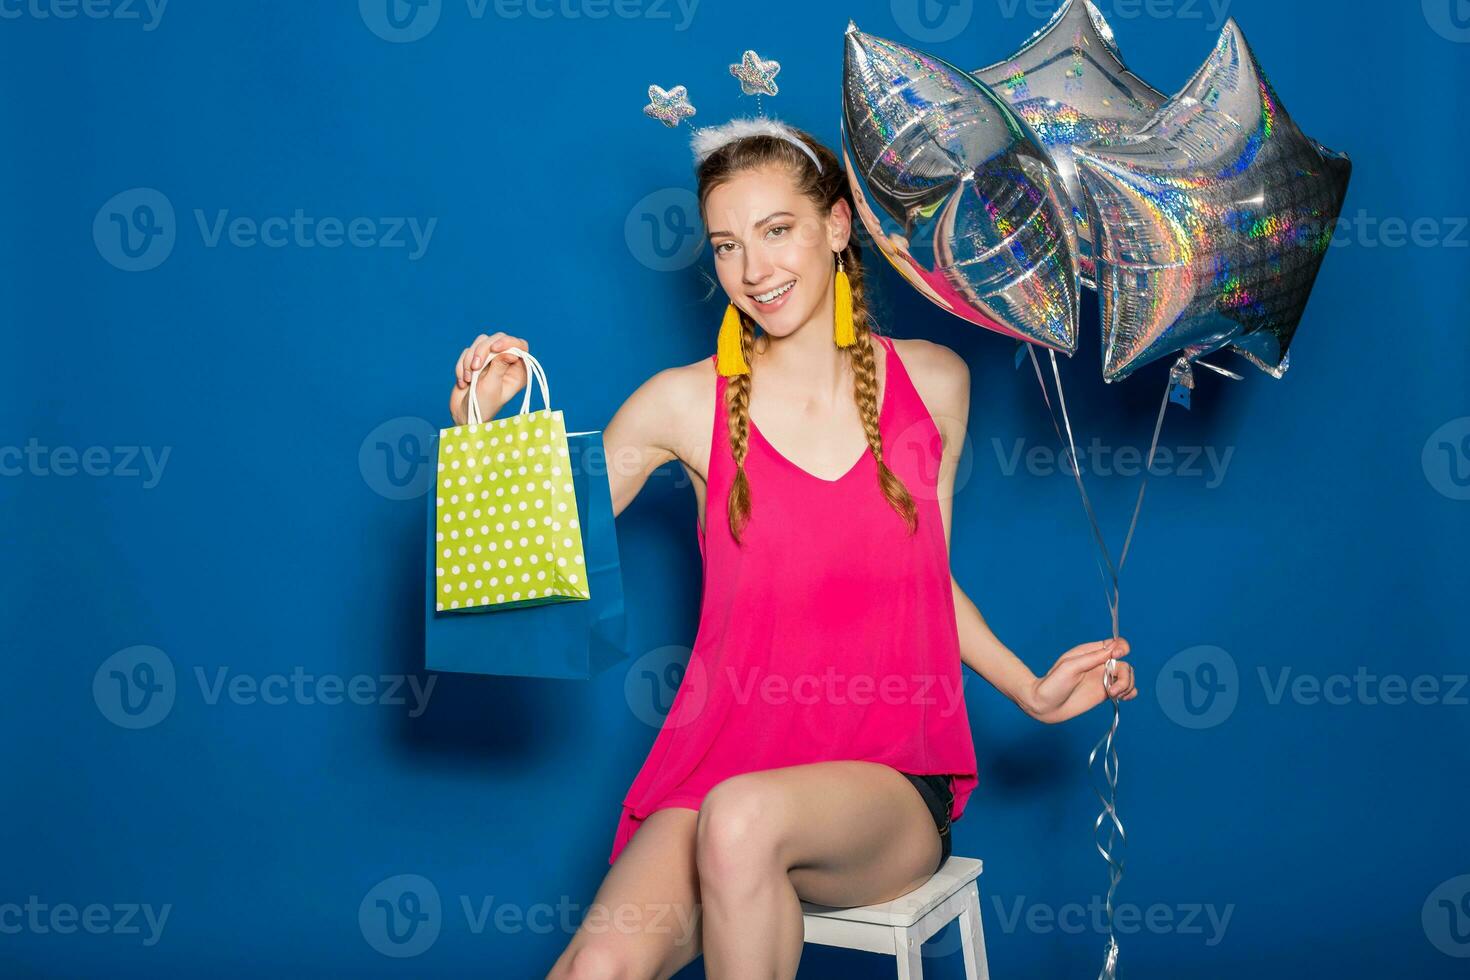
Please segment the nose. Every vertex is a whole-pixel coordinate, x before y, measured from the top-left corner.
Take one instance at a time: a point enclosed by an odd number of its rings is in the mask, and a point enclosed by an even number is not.
[[[763,246],[756,245],[746,249],[746,260],[743,272],[743,280],[746,285],[753,286],[765,282],[770,276],[774,269],[774,265]]]

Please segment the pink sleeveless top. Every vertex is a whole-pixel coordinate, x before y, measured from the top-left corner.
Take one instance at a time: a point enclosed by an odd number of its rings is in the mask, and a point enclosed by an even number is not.
[[[953,820],[959,819],[977,782],[976,759],[964,698],[951,576],[936,490],[942,443],[939,432],[889,339],[879,337],[888,352],[879,419],[886,461],[917,503],[917,532],[912,536],[879,487],[875,460],[869,450],[839,479],[830,482],[797,466],[768,443],[752,423],[745,466],[751,489],[751,515],[738,545],[728,528],[726,505],[735,470],[724,399],[727,379],[719,375],[706,496],[707,531],[698,527],[704,574],[699,624],[688,667],[651,751],[626,794],[608,863],[612,864],[649,813],[670,806],[698,809],[708,790],[726,777],[757,770],[832,760],[868,760],[914,774],[954,774]]]

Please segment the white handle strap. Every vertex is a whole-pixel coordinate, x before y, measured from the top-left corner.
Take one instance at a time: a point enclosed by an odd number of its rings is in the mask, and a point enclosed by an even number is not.
[[[539,383],[545,409],[550,409],[549,384],[543,367],[537,359],[526,350],[512,347],[495,353],[484,365],[472,372],[468,402],[468,424],[483,424],[477,393],[477,384],[480,374],[492,363],[495,358],[505,354],[512,354],[521,358],[526,364],[528,377],[523,399],[519,414],[529,414],[533,383]]]

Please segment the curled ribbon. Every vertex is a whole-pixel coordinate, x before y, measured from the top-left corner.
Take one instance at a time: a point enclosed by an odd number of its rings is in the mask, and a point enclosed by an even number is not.
[[[1119,560],[1114,563],[1081,476],[1076,447],[1055,352],[1047,351],[1062,421],[1060,425],[1033,344],[1026,347],[1059,441],[1064,442],[1070,452],[1071,468],[1097,549],[1097,559],[1111,618],[1113,639],[1119,638],[1119,579],[1135,533],[1171,392],[1194,387],[1189,357],[1182,357],[1174,365],[1159,408],[1139,490]],[[1126,833],[1117,812],[1118,755],[1114,743],[1121,719],[1120,702],[1112,693],[1117,662],[1110,658],[1106,663],[1104,687],[1114,707],[1111,725],[1088,755],[1089,774],[1102,808],[1094,823],[1094,844],[1109,867],[1109,885],[1105,904],[1108,938],[1100,980],[1116,980],[1119,950],[1114,931],[1113,896],[1122,877],[1124,864],[1118,853],[1118,844],[1127,845]],[[1101,751],[1103,778],[1100,788],[1096,778],[1096,762]],[[1109,824],[1105,843],[1099,833],[1105,821]],[[1212,365],[1203,365],[1224,374],[1231,374]]]

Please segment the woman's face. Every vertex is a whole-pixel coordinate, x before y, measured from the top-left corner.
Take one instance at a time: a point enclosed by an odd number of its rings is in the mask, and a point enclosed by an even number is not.
[[[822,215],[812,200],[798,191],[788,171],[783,166],[742,172],[715,187],[706,197],[704,219],[709,232],[718,279],[732,301],[772,336],[787,336],[816,315],[828,297],[835,266],[835,253],[847,246],[851,215],[846,203],[840,200],[829,215]]]

